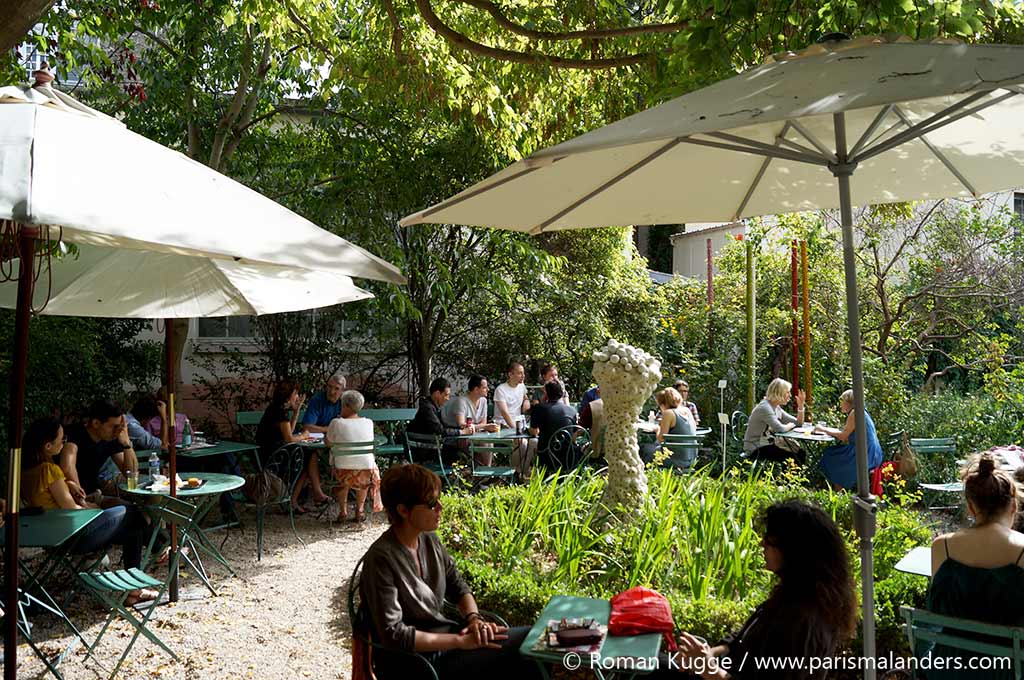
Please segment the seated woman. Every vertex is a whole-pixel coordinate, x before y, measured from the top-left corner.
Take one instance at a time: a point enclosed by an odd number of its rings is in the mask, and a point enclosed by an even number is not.
[[[326,435],[326,443],[332,447],[332,474],[339,484],[335,492],[340,507],[339,522],[348,519],[347,499],[350,487],[356,490],[356,501],[353,521],[360,522],[367,520],[364,510],[367,493],[371,494],[374,513],[383,510],[380,494],[380,473],[372,451],[353,454],[342,450],[336,451],[333,444],[374,441],[373,421],[358,415],[364,404],[364,397],[356,390],[347,390],[341,396],[341,415],[330,422]]]
[[[986,453],[971,460],[965,468],[964,489],[969,513],[975,520],[974,526],[940,536],[933,541],[931,552],[933,577],[927,594],[926,608],[934,613],[1010,626],[1024,626],[1024,535],[1012,530],[1018,504],[1018,490],[1009,473],[996,469],[993,455]],[[968,671],[970,652],[936,645],[932,651],[933,658],[963,658],[960,670],[940,670],[933,668],[927,671],[927,680],[957,680],[1013,678],[1012,671]]]
[[[800,389],[795,398],[798,413],[795,418],[781,408],[788,403],[791,397],[792,384],[780,378],[776,378],[769,384],[764,397],[755,407],[750,415],[743,443],[744,450],[753,459],[771,461],[782,461],[792,458],[803,464],[805,457],[803,453],[797,446],[792,450],[778,445],[771,438],[770,434],[786,432],[803,423],[804,413],[804,392]]]
[[[448,680],[460,678],[525,679],[541,677],[535,663],[520,656],[518,651],[528,632],[528,627],[508,629],[484,620],[469,589],[436,534],[442,510],[440,497],[441,479],[435,474],[417,464],[390,467],[383,476],[381,487],[383,502],[391,526],[371,545],[364,558],[360,594],[372,625],[374,639],[388,648],[424,653],[432,663],[439,677]],[[407,655],[373,650],[374,673],[381,680],[423,677],[422,663]],[[453,620],[440,610],[444,599],[454,603],[464,623]]]
[[[640,444],[640,451],[641,459],[645,462],[650,462],[664,440],[665,434],[678,435],[696,435],[696,426],[691,412],[684,404],[681,394],[671,386],[658,392],[655,396],[655,400],[660,409],[661,415],[659,430],[656,434],[656,441]],[[665,465],[671,465],[667,461]]]
[[[61,468],[52,462],[53,457],[59,455],[64,443],[64,432],[60,421],[48,418],[35,421],[29,425],[23,437],[22,446],[21,492],[24,503],[49,509],[65,509],[72,510],[99,509],[98,505],[85,501],[78,503],[73,499]],[[115,544],[122,545],[122,560],[125,569],[136,568],[140,566],[147,525],[137,508],[118,505],[103,510],[101,515],[83,528],[76,536],[76,542],[71,552],[78,555],[92,553]],[[157,593],[151,589],[132,591],[126,601],[128,605],[154,599]]]
[[[727,636],[712,647],[704,640],[686,632],[681,634],[680,653],[685,660],[678,665],[703,671],[696,676],[681,668],[684,677],[699,677],[709,680],[768,678],[798,680],[824,677],[824,671],[789,670],[775,674],[761,670],[765,663],[755,659],[831,657],[855,634],[857,604],[845,542],[833,520],[817,506],[797,499],[773,504],[764,511],[762,545],[765,567],[776,575],[777,580],[767,600],[757,607],[739,630]],[[663,670],[653,677],[680,678],[680,671],[665,671],[665,662],[659,665]],[[729,657],[728,665],[717,661],[722,657]]]
[[[303,401],[296,383],[285,379],[276,386],[270,402],[265,411],[257,428],[255,442],[260,448],[260,457],[265,461],[284,445],[309,440],[308,436],[294,434]],[[321,504],[329,500],[320,487],[318,460],[314,450],[304,451],[304,469],[293,490],[291,501],[291,509],[294,514],[306,514],[307,510],[299,504],[300,493],[308,480],[312,489],[314,502]]]
[[[825,433],[844,443],[830,446],[824,451],[820,465],[825,476],[834,490],[839,491],[853,488],[857,482],[857,462],[854,441],[855,415],[853,411],[854,405],[853,390],[847,390],[840,396],[840,409],[847,417],[843,430],[819,426],[815,428],[815,432]],[[868,468],[869,472],[881,465],[883,454],[873,421],[865,408],[865,423],[867,438]]]

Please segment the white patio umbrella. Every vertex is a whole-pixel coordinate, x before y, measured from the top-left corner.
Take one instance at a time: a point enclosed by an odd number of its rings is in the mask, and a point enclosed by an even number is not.
[[[861,352],[852,228],[852,206],[955,196],[975,196],[1024,184],[1024,80],[1024,46],[965,45],[949,41],[915,42],[899,35],[848,40],[843,36],[834,37],[800,52],[778,54],[764,65],[532,155],[443,202],[406,218],[402,225],[430,222],[489,226],[536,233],[569,228],[733,220],[741,217],[840,207],[855,406],[858,473],[855,519],[861,549],[865,656],[874,657],[872,542],[876,505],[868,484]],[[874,669],[867,669],[864,677],[875,678]]]
[[[128,318],[184,318],[268,314],[329,306],[374,297],[371,293],[356,287],[350,277],[335,273],[256,263],[157,252],[113,249],[85,245],[76,247],[78,252],[51,259],[48,271],[41,271],[34,290],[32,307],[39,313],[50,315],[89,316]],[[0,283],[0,307],[15,308],[17,290],[13,282]],[[19,267],[16,261],[12,265],[16,276]]]
[[[29,319],[33,306],[51,314],[168,318],[277,312],[323,306],[371,296],[353,285],[350,276],[405,283],[399,269],[227,177],[132,132],[116,121],[49,87],[50,75],[38,71],[36,88],[0,87],[0,305],[17,309],[11,380],[11,440],[6,521],[5,610],[17,612],[17,513],[20,494],[20,454]],[[10,615],[4,628],[5,680],[16,678],[17,619]],[[80,252],[62,257],[40,257],[63,243],[74,244]],[[168,343],[168,385],[173,387],[173,364]],[[171,439],[171,480],[176,452]],[[36,260],[45,261],[44,271],[35,270]]]

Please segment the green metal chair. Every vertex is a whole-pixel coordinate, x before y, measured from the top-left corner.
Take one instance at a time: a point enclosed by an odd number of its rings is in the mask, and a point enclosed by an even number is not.
[[[477,489],[485,483],[501,481],[508,483],[514,481],[516,470],[510,464],[513,451],[518,448],[518,440],[512,439],[491,439],[484,441],[470,439],[467,456],[471,471],[472,488]],[[481,465],[477,463],[478,456],[487,456],[491,456],[491,465]],[[509,465],[495,465],[494,463],[502,459],[509,461]]]
[[[413,662],[422,666],[422,673],[415,675],[418,678],[438,680],[438,675],[431,662],[424,654],[384,646],[374,639],[373,627],[370,615],[362,605],[361,596],[359,587],[364,558],[360,558],[350,579],[347,600],[347,605],[353,637],[358,639],[371,650],[380,650],[393,655],[399,655],[418,660]],[[352,664],[362,663],[366,665],[363,669],[367,676],[372,677],[372,652],[361,659],[353,655]],[[508,628],[508,623],[501,616],[480,609],[480,614],[486,620]],[[462,621],[461,616],[450,602],[444,601],[442,610],[451,620]]]
[[[168,578],[164,581],[159,581],[137,568],[102,572],[82,572],[78,574],[78,581],[109,610],[109,615],[93,643],[87,648],[93,653],[115,617],[121,616],[134,627],[135,631],[109,677],[114,678],[140,635],[159,647],[175,660],[180,659],[147,625],[169,585],[171,575],[178,571],[180,552],[172,552],[168,567]],[[196,507],[182,499],[164,496],[148,511],[160,522],[190,526]],[[130,592],[144,588],[156,589],[159,596],[145,607],[145,614],[140,617],[124,604]]]
[[[922,656],[935,644],[969,652],[974,656],[1012,659],[1012,675],[1017,680],[1021,680],[1024,669],[1024,628],[999,625],[937,614],[924,610],[903,606],[900,610],[905,622],[905,630],[911,650],[917,656]],[[964,659],[964,669],[968,665]]]
[[[245,505],[255,506],[257,517],[257,561],[261,560],[263,543],[265,515],[268,509],[276,506],[287,505],[292,532],[304,547],[304,542],[297,532],[291,502],[291,495],[299,478],[304,471],[304,452],[297,444],[285,444],[270,455],[265,461],[261,461],[260,468],[247,482],[247,487],[252,479],[262,477],[263,481],[258,486],[266,489],[266,493],[260,493],[256,499],[246,498]]]
[[[748,414],[742,411],[736,410],[730,415],[730,436],[733,442],[742,445],[746,431],[749,418]]]
[[[256,430],[263,415],[263,411],[237,411],[235,417],[235,421],[241,435],[243,441],[254,441]]]
[[[336,459],[346,456],[371,454],[369,455],[374,455],[379,442],[372,440],[368,441],[352,442],[336,442],[331,445],[328,456],[329,466],[332,473],[335,466]],[[331,478],[329,495],[333,495],[333,489],[337,488],[338,484],[333,481],[333,473]]]
[[[920,463],[932,469],[932,474],[936,474],[949,481],[920,482],[919,485],[925,497],[925,504],[929,510],[961,510],[964,484],[955,478],[955,460],[957,456],[957,448],[955,438],[909,438],[909,446],[918,459]],[[955,479],[948,479],[951,475]],[[934,471],[937,466],[939,471]]]
[[[415,417],[416,409],[361,409],[360,415],[368,418],[378,425],[387,439],[377,447],[375,453],[379,461],[386,461],[385,468],[397,463],[411,462],[407,447],[403,445],[398,437],[399,431],[410,421]]]
[[[700,446],[704,438],[704,434],[682,435],[665,434],[663,438],[662,447],[671,451],[670,456],[662,463],[662,467],[670,469],[676,473],[683,474],[691,472],[697,459]]]
[[[445,464],[443,458],[443,443],[440,435],[412,433],[406,430],[404,434],[409,459],[438,474],[446,485],[450,485],[454,480],[451,467]]]
[[[593,447],[588,430],[578,425],[569,425],[558,430],[552,435],[545,449],[537,451],[537,460],[547,457],[554,465],[555,469],[569,471],[588,464],[593,451]]]

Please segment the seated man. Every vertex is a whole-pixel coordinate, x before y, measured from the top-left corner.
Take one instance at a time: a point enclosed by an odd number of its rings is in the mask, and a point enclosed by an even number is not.
[[[341,396],[346,388],[346,378],[340,373],[336,373],[328,379],[324,390],[315,394],[311,397],[301,420],[303,433],[326,433],[331,422],[335,419],[340,417],[342,407]]]
[[[530,404],[527,398],[527,390],[524,382],[525,370],[521,362],[512,361],[507,368],[507,381],[496,388],[494,395],[494,420],[500,427],[515,428],[516,422],[525,419],[524,413],[530,412]],[[528,478],[537,449],[537,439],[522,439],[514,451],[512,463],[521,479]]]
[[[564,394],[560,383],[553,381],[544,385],[546,400],[531,408],[531,433],[538,438],[538,448],[537,461],[543,466],[551,470],[575,467],[577,461],[575,442],[564,455],[568,455],[568,460],[558,460],[550,450],[553,435],[562,428],[576,424],[577,417],[576,410],[561,401]]]
[[[86,411],[84,423],[70,426],[67,431],[66,441],[60,453],[60,466],[65,476],[70,493],[76,502],[84,501],[87,495],[101,491],[99,475],[101,467],[111,458],[122,473],[138,470],[138,462],[126,426],[126,420],[120,407],[108,400],[96,400]]]
[[[445,425],[442,416],[442,407],[450,400],[451,389],[450,384],[445,378],[435,378],[429,385],[429,396],[421,397],[417,411],[413,419],[407,426],[407,432],[424,435],[440,435],[444,443],[443,459],[446,464],[453,462],[457,457],[457,451],[454,445],[454,438],[461,434],[473,434],[472,426],[467,425],[463,427]],[[418,451],[414,450],[413,455],[415,460]]]
[[[546,398],[543,385],[545,385],[549,382],[558,382],[562,387],[563,396],[561,400],[564,404],[569,405],[569,400],[567,392],[564,385],[559,379],[557,367],[553,364],[544,364],[540,370],[540,374],[542,387],[536,389],[531,397],[531,407],[539,403],[543,402]]]
[[[175,411],[174,424],[174,434],[176,446],[180,446],[182,442],[182,438],[187,417],[180,407],[180,401]],[[151,434],[158,437],[162,436],[165,418],[159,415],[143,423],[146,429]],[[162,386],[157,392],[156,397],[157,403],[163,405],[166,412],[169,401],[168,391],[166,386]]]
[[[138,399],[129,412],[125,413],[126,426],[130,440],[136,450],[145,450],[152,449],[167,450],[169,441],[166,423],[166,404],[156,400],[152,395],[144,395]],[[160,435],[155,437],[146,427],[150,421],[157,417],[160,421]]]
[[[445,426],[450,428],[455,427],[461,430],[469,428],[471,432],[496,432],[500,429],[496,423],[488,423],[487,406],[487,398],[489,387],[487,379],[481,375],[475,374],[469,377],[467,394],[449,400],[442,409],[442,421]],[[491,454],[477,454],[477,463],[485,466],[491,464]]]

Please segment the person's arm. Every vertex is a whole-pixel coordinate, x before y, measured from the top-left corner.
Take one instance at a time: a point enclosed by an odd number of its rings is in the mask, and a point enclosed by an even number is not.
[[[514,423],[508,409],[508,405],[505,400],[505,394],[503,390],[499,390],[495,392],[494,402],[497,416],[500,416],[503,422],[506,427],[513,427]]]
[[[112,454],[111,457],[122,473],[126,474],[131,471],[138,471],[138,462],[128,430],[126,418],[122,414],[118,435],[118,442],[124,448],[118,453]]]
[[[166,438],[159,438],[153,435],[147,430],[134,418],[128,419],[126,417],[127,432],[131,443],[141,449],[161,449],[165,447],[166,442]],[[162,421],[161,428],[161,432],[166,431]]]
[[[291,420],[289,422],[292,432],[294,432],[297,426],[299,415],[305,400],[305,397],[300,395],[299,400],[292,412]]]
[[[71,510],[84,508],[85,506],[76,502],[71,493],[64,479],[55,479],[49,486],[49,491],[60,508]]]
[[[157,408],[161,419],[160,432],[161,450],[169,450],[169,428],[167,404],[162,401],[157,401]]]
[[[944,534],[934,539],[931,548],[931,571],[933,577],[943,562],[947,559],[947,549],[946,542],[953,534]]]
[[[306,435],[294,435],[295,423],[294,417],[291,421],[282,421],[278,423],[284,443],[294,443],[306,440]]]
[[[81,485],[77,471],[77,456],[78,450],[77,445],[72,442],[66,442],[62,448],[59,458],[60,462],[59,465],[64,473],[67,485],[72,496],[77,501],[83,501],[86,495]]]
[[[675,413],[672,411],[663,411],[659,429],[656,435],[656,439],[659,443],[664,441],[664,435],[668,433],[675,424]]]
[[[847,419],[843,429],[831,428],[823,426],[816,428],[816,431],[829,435],[843,442],[847,442],[852,434],[855,426],[855,416],[853,410],[847,415]]]

